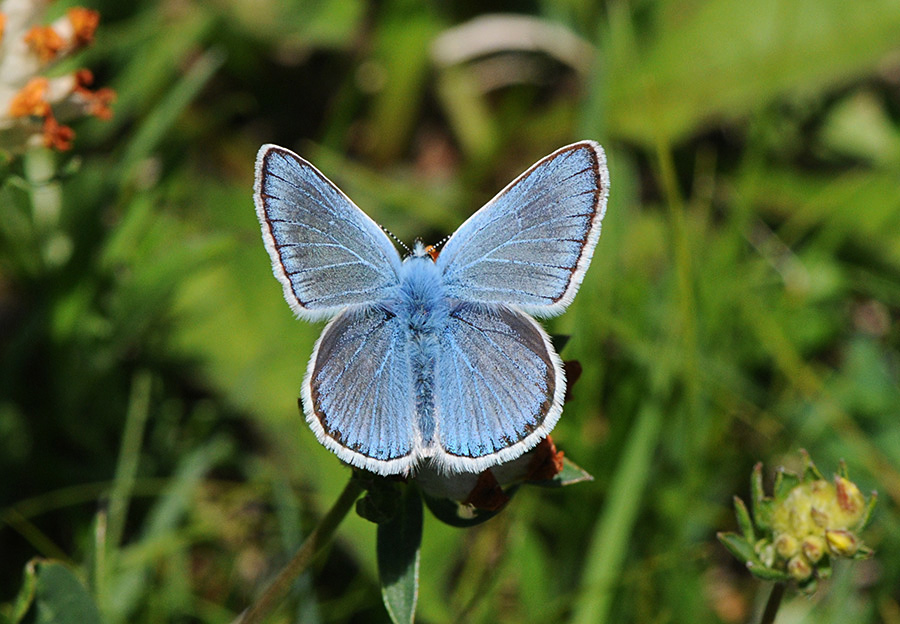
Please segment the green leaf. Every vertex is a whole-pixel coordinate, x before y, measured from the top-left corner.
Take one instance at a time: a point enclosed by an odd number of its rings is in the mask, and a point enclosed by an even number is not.
[[[102,620],[99,610],[85,587],[70,568],[59,562],[47,560],[33,560],[26,571],[26,586],[33,584],[34,624],[100,624]],[[13,615],[13,622],[19,622],[26,612],[17,612],[22,605],[17,600],[17,608]]]
[[[422,501],[417,488],[407,486],[404,491],[402,503],[397,514],[390,520],[378,525],[376,550],[383,600],[392,621],[396,624],[411,624],[414,620],[418,589],[419,561],[423,519]]]
[[[758,462],[753,469],[751,479],[751,501],[753,517],[759,530],[765,531],[769,528],[771,519],[771,502],[765,495],[763,484],[762,467],[762,463]]]
[[[654,23],[654,37],[647,47],[634,45],[633,21],[613,22],[606,38],[609,75],[594,88],[606,88],[607,127],[615,130],[618,136],[651,145],[658,135],[677,141],[710,119],[735,119],[785,95],[808,93],[840,84],[856,73],[872,71],[896,46],[896,33],[900,25],[900,6],[889,0],[871,0],[864,4],[833,0],[803,0],[744,2],[737,0],[720,0],[716,2],[666,3]]]
[[[857,526],[857,531],[861,531],[867,527],[871,521],[873,512],[879,495],[874,490],[871,494],[866,506],[864,514]]]
[[[748,563],[747,568],[754,576],[762,580],[780,582],[786,582],[791,580],[791,577],[785,572],[766,567],[760,564]]]
[[[778,502],[788,495],[790,491],[800,484],[800,477],[795,473],[788,471],[783,468],[779,468],[776,477],[774,488],[774,497]]]
[[[659,401],[649,399],[640,412],[622,452],[611,483],[604,510],[595,526],[589,543],[585,545],[585,568],[582,574],[582,590],[570,621],[577,624],[591,624],[608,621],[614,595],[627,567],[628,546],[638,531],[638,520],[641,501],[652,489],[653,467],[663,422],[663,410]]]
[[[23,576],[23,584],[13,604],[9,617],[11,623],[18,624],[24,617],[28,611],[34,599],[37,582],[36,569],[36,564],[37,560],[33,560],[26,565]]]
[[[724,547],[736,558],[744,564],[751,565],[763,566],[756,553],[752,545],[743,537],[735,533],[727,532],[719,532],[717,537]]]
[[[593,476],[585,470],[564,456],[562,470],[551,479],[543,481],[529,481],[528,485],[535,485],[541,487],[560,487],[593,480]]]
[[[747,508],[743,500],[736,496],[734,498],[734,505],[738,524],[744,537],[748,543],[755,543],[756,540],[754,527]]]
[[[398,483],[384,478],[372,475],[360,476],[362,474],[357,472],[355,477],[362,486],[367,490],[365,496],[356,501],[356,511],[359,516],[376,524],[381,524],[392,519],[402,511],[401,507],[403,503],[402,496]]]
[[[804,460],[805,467],[803,473],[803,481],[825,480],[824,476],[815,465],[808,452],[803,449],[800,452]]]

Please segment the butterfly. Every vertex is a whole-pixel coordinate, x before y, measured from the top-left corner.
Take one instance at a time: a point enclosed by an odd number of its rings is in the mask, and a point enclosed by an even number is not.
[[[403,260],[385,232],[314,166],[290,150],[268,143],[257,154],[254,199],[264,242],[288,304],[299,318],[311,321],[329,319],[313,350],[300,393],[306,420],[319,441],[345,462],[381,475],[410,474],[426,461],[446,473],[479,472],[522,455],[549,434],[561,415],[566,383],[562,362],[545,331],[534,318],[560,315],[573,300],[590,262],[606,208],[609,182],[604,150],[594,141],[582,141],[559,149],[534,164],[461,225],[436,256],[419,241]]]

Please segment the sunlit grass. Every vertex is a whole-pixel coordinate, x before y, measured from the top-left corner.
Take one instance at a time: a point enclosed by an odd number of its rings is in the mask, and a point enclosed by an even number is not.
[[[108,622],[230,621],[258,596],[345,487],[349,471],[316,442],[296,408],[300,384],[318,327],[293,320],[262,248],[251,197],[253,157],[262,142],[282,143],[312,161],[378,221],[404,240],[438,241],[535,159],[572,140],[594,138],[607,148],[612,184],[609,209],[591,269],[571,309],[548,329],[573,336],[560,355],[579,360],[584,371],[553,437],[596,481],[561,491],[522,491],[502,514],[473,530],[452,529],[425,515],[418,614],[428,622],[745,622],[765,594],[716,542],[715,532],[734,530],[732,495],[748,498],[746,476],[756,461],[799,468],[796,450],[805,447],[823,467],[845,459],[863,492],[878,488],[883,502],[866,539],[878,561],[838,571],[814,596],[784,605],[798,621],[888,622],[900,612],[900,388],[897,374],[900,297],[900,97],[898,93],[900,12],[892,2],[686,2],[522,4],[516,9],[569,30],[594,51],[587,74],[538,49],[441,67],[428,54],[434,37],[474,16],[476,10],[408,2],[258,2],[256,11],[227,0],[216,3],[91,3],[102,18],[92,47],[76,60],[119,95],[111,121],[77,121],[70,152],[36,151],[3,161],[0,177],[0,480],[0,604],[13,601],[32,556],[71,561]],[[275,622],[387,622],[376,574],[375,526],[351,514],[337,532],[334,546],[298,581]],[[522,79],[487,91],[498,70]]]

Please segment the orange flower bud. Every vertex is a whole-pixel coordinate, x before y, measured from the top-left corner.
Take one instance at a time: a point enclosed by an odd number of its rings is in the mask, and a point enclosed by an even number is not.
[[[72,140],[74,137],[74,131],[69,127],[58,123],[54,117],[50,116],[44,119],[43,133],[44,145],[50,148],[54,148],[63,151],[72,148]]]
[[[78,46],[83,46],[91,44],[96,30],[99,23],[99,13],[95,11],[80,7],[74,7],[67,10],[67,16],[74,30],[73,39],[73,45]]]
[[[34,26],[25,36],[24,40],[40,59],[44,63],[48,62],[54,59],[65,45],[65,43],[61,36],[50,26]]]
[[[14,117],[35,116],[45,117],[50,114],[50,105],[45,101],[45,96],[49,83],[47,78],[41,77],[37,77],[31,79],[12,99],[10,103],[9,114]]]

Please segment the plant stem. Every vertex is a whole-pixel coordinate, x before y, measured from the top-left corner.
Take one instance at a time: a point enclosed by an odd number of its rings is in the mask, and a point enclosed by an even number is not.
[[[786,584],[784,583],[775,583],[768,599],[760,624],[773,624],[783,598],[785,592]]]
[[[314,557],[331,538],[340,523],[347,514],[362,491],[362,487],[352,477],[332,507],[306,539],[292,559],[282,570],[261,596],[236,622],[240,624],[260,624],[281,602],[295,580],[307,567]]]

